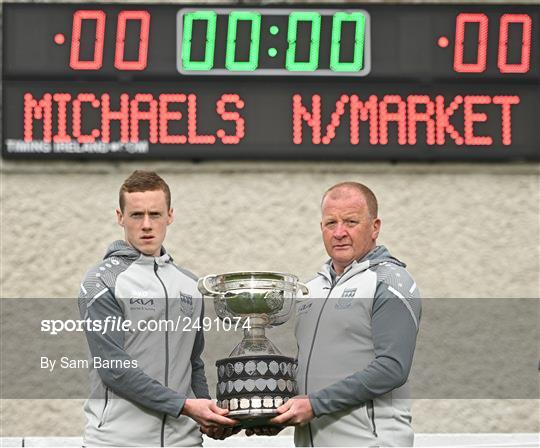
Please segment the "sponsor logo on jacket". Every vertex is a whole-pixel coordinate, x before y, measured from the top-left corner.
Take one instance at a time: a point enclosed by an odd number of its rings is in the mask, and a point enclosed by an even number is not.
[[[155,311],[155,302],[153,298],[139,297],[133,297],[129,299],[130,310],[135,311],[133,310],[144,311]]]
[[[313,303],[309,302],[311,303],[307,303],[301,304],[298,308],[297,313],[300,314],[306,313],[310,311],[312,307]]]

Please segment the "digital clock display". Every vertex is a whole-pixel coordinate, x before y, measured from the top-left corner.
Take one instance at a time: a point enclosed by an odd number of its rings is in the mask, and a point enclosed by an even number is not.
[[[177,24],[178,34],[178,71],[184,75],[203,74],[226,75],[230,74],[299,75],[366,76],[369,72],[370,62],[369,14],[363,10],[328,10],[318,11],[283,9],[253,9],[242,11],[231,9],[199,9],[181,10],[178,14]]]
[[[398,4],[280,7],[245,6],[236,8],[167,4],[68,4],[4,3],[2,7],[3,57],[2,72],[3,158],[84,159],[177,159],[386,160],[452,160],[467,161],[540,160],[540,58],[539,37],[540,5]]]

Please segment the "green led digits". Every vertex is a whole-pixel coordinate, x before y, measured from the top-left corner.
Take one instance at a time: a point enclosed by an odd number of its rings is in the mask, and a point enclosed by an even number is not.
[[[258,13],[245,11],[239,12],[232,12],[229,16],[227,36],[226,57],[225,66],[228,70],[235,71],[254,71],[258,66],[260,37],[261,15]],[[235,55],[236,51],[236,41],[238,22],[242,20],[247,21],[251,21],[251,27],[249,53],[248,61],[236,61]]]
[[[314,71],[318,68],[319,60],[321,18],[320,14],[316,12],[305,12],[294,12],[289,15],[287,41],[288,39],[288,48],[286,54],[286,69],[290,71]],[[310,53],[309,60],[305,62],[300,62],[296,61],[296,49],[298,29],[298,22],[311,22]]]
[[[214,63],[214,58],[217,14],[213,11],[206,10],[193,12],[185,15],[184,24],[182,50],[182,62],[184,70],[212,70]],[[207,22],[205,52],[203,61],[191,61],[191,55],[193,22],[198,20]]]
[[[332,35],[330,61],[330,69],[337,72],[352,72],[361,70],[363,66],[364,40],[365,26],[365,15],[359,12],[351,13],[339,12],[334,15],[332,25]],[[340,62],[341,35],[342,27],[343,22],[355,22],[355,32],[354,53],[352,62]]]
[[[181,75],[196,76],[249,76],[253,75],[272,76],[323,76],[336,77],[367,76],[371,69],[371,21],[369,12],[362,9],[338,9],[327,7],[315,7],[308,9],[253,7],[248,9],[219,7],[211,8],[178,8],[176,19],[178,36],[176,66]]]

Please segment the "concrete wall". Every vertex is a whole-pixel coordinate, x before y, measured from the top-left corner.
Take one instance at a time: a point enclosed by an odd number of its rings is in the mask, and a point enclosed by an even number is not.
[[[350,163],[338,164],[312,163],[169,163],[80,164],[3,162],[2,170],[2,297],[74,297],[86,269],[102,257],[108,243],[124,235],[114,221],[119,184],[136,168],[156,169],[171,185],[176,220],[169,228],[166,246],[178,262],[199,275],[242,269],[268,269],[294,273],[306,280],[319,268],[326,256],[320,238],[320,197],[327,187],[342,180],[358,180],[370,186],[379,198],[382,223],[380,242],[408,264],[425,297],[539,297],[539,182],[537,165],[404,165]]]

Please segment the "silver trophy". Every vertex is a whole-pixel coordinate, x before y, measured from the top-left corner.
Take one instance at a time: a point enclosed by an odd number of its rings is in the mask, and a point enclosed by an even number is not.
[[[269,419],[277,414],[276,409],[297,393],[295,359],[281,354],[279,350],[265,335],[266,328],[280,325],[288,321],[293,314],[295,301],[299,289],[304,294],[308,293],[307,287],[298,281],[297,277],[289,274],[274,272],[252,271],[254,272],[235,272],[216,275],[209,275],[199,280],[198,289],[205,296],[213,297],[216,314],[223,321],[239,321],[244,327],[244,337],[227,358],[217,360],[216,365],[218,374],[217,393],[218,406],[230,410],[228,416],[240,420],[242,427],[267,426]]]

